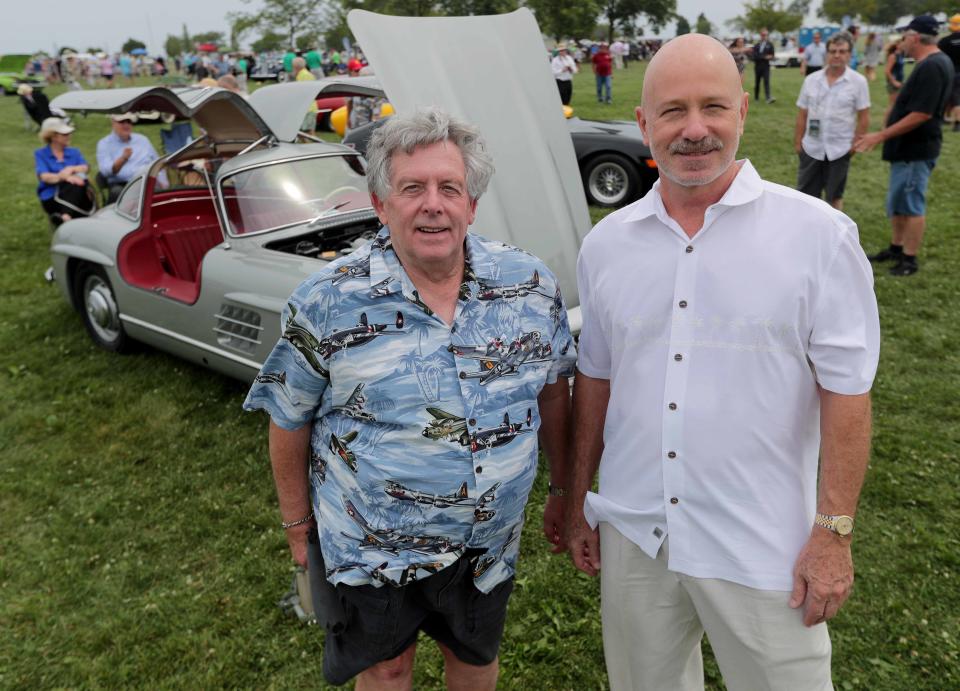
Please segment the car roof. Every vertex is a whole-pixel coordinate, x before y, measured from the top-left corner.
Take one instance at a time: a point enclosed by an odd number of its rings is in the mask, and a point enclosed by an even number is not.
[[[578,306],[575,269],[580,243],[592,226],[573,146],[537,23],[527,7],[508,14],[466,17],[399,17],[354,10],[348,14],[348,23],[398,114],[410,113],[421,107],[434,105],[479,127],[497,167],[489,188],[478,204],[478,213],[472,231],[516,245],[539,256],[555,272],[568,307]]]

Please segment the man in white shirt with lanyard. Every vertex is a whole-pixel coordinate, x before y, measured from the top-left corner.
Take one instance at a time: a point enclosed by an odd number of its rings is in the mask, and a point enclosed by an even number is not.
[[[853,518],[869,455],[871,386],[878,360],[879,322],[870,269],[851,219],[817,199],[763,180],[748,160],[734,160],[749,105],[734,60],[723,45],[707,36],[691,33],[668,42],[648,65],[637,119],[659,167],[660,180],[644,198],[604,218],[584,240],[578,267],[583,324],[574,396],[575,422],[566,534],[574,565],[588,574],[600,573],[605,657],[612,689],[703,689],[700,638],[707,633],[728,690],[831,689],[830,642],[825,623],[837,613],[854,582],[851,549]],[[588,492],[599,466],[599,493]]]
[[[843,31],[832,35],[827,42],[828,67],[805,78],[797,101],[798,111],[795,129],[795,149],[799,157],[797,189],[818,198],[824,191],[826,200],[837,209],[842,210],[844,191],[855,139],[866,133],[869,127],[870,95],[866,78],[848,67],[853,48],[853,38]]]

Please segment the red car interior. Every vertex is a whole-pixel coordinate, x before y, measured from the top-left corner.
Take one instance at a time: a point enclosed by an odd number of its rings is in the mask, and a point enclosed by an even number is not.
[[[145,200],[140,228],[124,238],[118,249],[118,267],[122,276],[132,285],[154,291],[172,299],[191,304],[199,297],[201,263],[206,252],[222,242],[223,238],[212,197],[207,189],[181,189],[155,191]]]

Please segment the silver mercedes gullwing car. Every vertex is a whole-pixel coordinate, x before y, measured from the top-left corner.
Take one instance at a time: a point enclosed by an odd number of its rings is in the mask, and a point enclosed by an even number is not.
[[[295,287],[327,262],[350,253],[373,238],[381,226],[367,193],[364,159],[352,148],[310,139],[297,130],[310,101],[320,95],[377,95],[381,86],[356,78],[282,84],[259,89],[249,100],[224,89],[201,87],[153,87],[68,92],[52,104],[67,111],[95,113],[158,111],[194,121],[202,134],[182,149],[161,158],[128,183],[116,202],[90,216],[63,223],[53,235],[48,280],[55,282],[80,315],[92,340],[107,350],[125,352],[135,340],[245,381],[252,380],[281,335],[280,315]],[[546,257],[557,274],[569,306],[577,306],[573,269],[582,229],[550,237],[520,218],[518,204],[498,198],[494,188],[481,202],[496,214],[531,229],[526,239],[510,232],[508,222],[496,224],[509,230],[499,237]],[[579,320],[579,309],[570,314],[574,328]],[[578,185],[573,176],[566,186]]]
[[[240,96],[222,89],[153,87],[65,93],[57,107],[90,112],[162,111],[194,120],[204,134],[174,154],[163,157],[128,183],[116,202],[89,217],[63,223],[54,234],[51,247],[52,269],[48,274],[80,314],[92,339],[107,350],[124,351],[136,340],[244,380],[252,380],[280,335],[279,315],[293,289],[325,262],[351,252],[373,237],[380,226],[367,192],[363,159],[349,147],[319,142],[295,143],[281,141],[255,109]],[[318,91],[342,92],[336,81],[316,86]],[[351,84],[353,93],[363,91],[359,84]]]

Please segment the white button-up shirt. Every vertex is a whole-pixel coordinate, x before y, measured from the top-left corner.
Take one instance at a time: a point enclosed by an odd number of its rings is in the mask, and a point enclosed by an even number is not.
[[[808,111],[807,128],[801,143],[803,150],[811,157],[818,160],[837,160],[851,151],[856,125],[858,111],[871,108],[867,79],[847,66],[843,75],[830,85],[827,79],[827,69],[821,70],[806,77],[797,101],[797,106]],[[811,124],[812,120],[819,120],[819,132],[817,136],[811,136]]]
[[[803,56],[807,65],[813,67],[823,67],[827,51],[825,42],[818,43],[812,42],[804,48]]]
[[[585,239],[577,268],[583,320],[578,368],[586,376],[610,380],[611,392],[604,431],[598,494],[588,493],[584,511],[591,526],[606,520],[653,558],[665,537],[670,536],[669,569],[697,577],[720,578],[764,590],[791,590],[794,561],[809,535],[814,520],[820,432],[818,387],[846,395],[862,394],[870,389],[878,361],[879,323],[871,269],[860,246],[855,223],[820,200],[762,179],[747,160],[723,198],[707,210],[702,228],[691,240],[665,210],[657,184],[644,198],[604,218]]]

